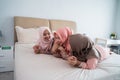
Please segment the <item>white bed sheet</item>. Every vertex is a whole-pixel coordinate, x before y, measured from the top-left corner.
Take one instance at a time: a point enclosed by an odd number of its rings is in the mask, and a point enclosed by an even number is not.
[[[15,80],[120,80],[120,55],[114,54],[113,54],[107,59],[103,61],[98,65],[97,69],[91,70],[87,70],[73,67],[68,64],[67,61],[64,60],[59,58],[55,58],[55,57],[51,55],[41,54],[34,54],[32,47],[35,44],[22,44],[16,43],[15,46],[15,76]]]

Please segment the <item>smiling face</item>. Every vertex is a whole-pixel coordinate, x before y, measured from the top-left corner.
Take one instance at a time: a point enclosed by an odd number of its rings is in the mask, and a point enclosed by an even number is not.
[[[50,32],[46,29],[43,33],[43,37],[44,41],[48,42],[50,40],[51,36],[50,37]]]

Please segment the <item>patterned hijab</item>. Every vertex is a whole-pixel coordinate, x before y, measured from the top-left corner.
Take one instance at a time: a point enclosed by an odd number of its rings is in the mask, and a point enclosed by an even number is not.
[[[69,40],[68,39],[71,34],[72,36],[72,30],[68,27],[64,27],[59,29],[55,32],[53,33],[56,34],[59,36],[62,43],[62,46],[66,48],[65,49],[69,54],[70,49]]]
[[[52,40],[53,36],[51,30],[50,31],[49,27],[40,27],[39,30],[39,36],[40,34],[38,41],[39,46],[40,45],[42,49],[46,49],[50,44]],[[48,30],[50,33],[50,40],[49,41],[45,41],[43,38],[43,34],[45,30]]]

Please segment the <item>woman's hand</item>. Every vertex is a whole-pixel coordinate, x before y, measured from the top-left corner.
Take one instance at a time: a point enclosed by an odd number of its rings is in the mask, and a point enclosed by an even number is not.
[[[61,52],[65,52],[65,49],[61,46],[58,47],[58,48]]]
[[[55,41],[52,47],[52,50],[51,50],[54,55],[58,49],[59,46]]]
[[[38,54],[39,52],[40,54],[39,46],[40,45],[35,45],[34,47],[33,45],[34,53]]]
[[[61,44],[61,40],[59,39],[55,39],[55,43],[59,45]]]
[[[69,64],[75,66],[77,63],[78,62],[76,57],[75,56],[71,56],[67,58]]]

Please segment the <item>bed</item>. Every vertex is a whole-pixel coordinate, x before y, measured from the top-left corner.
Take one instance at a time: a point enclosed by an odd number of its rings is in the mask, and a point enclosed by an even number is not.
[[[110,55],[108,59],[106,59],[100,63],[98,64],[97,68],[93,70],[89,70],[77,68],[71,66],[67,63],[68,62],[62,59],[58,58],[57,58],[51,55],[41,54],[34,54],[33,50],[32,48],[35,43],[32,43],[31,41],[28,43],[23,42],[19,42],[18,38],[18,34],[16,35],[17,30],[16,32],[15,30],[15,36],[14,40],[15,42],[15,66],[14,70],[15,72],[14,74],[15,80],[120,80],[120,63],[119,58],[120,60],[120,55],[114,54]],[[40,26],[48,26],[53,31],[61,27],[62,26],[67,26],[73,29],[74,32],[76,29],[76,24],[74,21],[64,20],[55,20],[47,19],[35,18],[27,17],[15,16],[14,19],[14,26],[20,26],[26,29],[31,28],[36,28]]]

